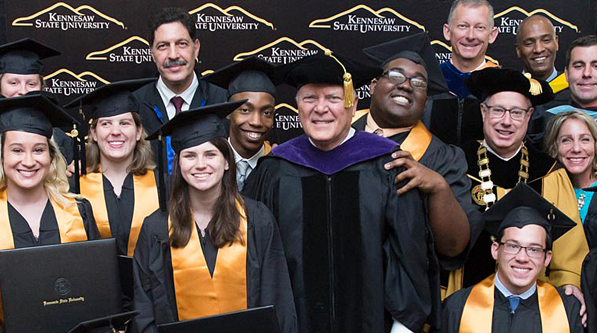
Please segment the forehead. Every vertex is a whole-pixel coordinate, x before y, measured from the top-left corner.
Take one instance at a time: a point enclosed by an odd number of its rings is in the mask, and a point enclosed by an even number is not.
[[[597,61],[597,45],[594,45],[585,47],[583,46],[573,48],[570,55],[570,62],[581,61],[588,63],[592,62]]]
[[[112,121],[129,120],[133,120],[133,117],[132,112],[128,112],[126,113],[120,114],[108,117],[102,117],[98,118],[98,121]]]
[[[274,104],[275,100],[274,96],[265,92],[245,91],[244,92],[240,92],[230,96],[229,101],[236,101],[246,99],[248,100],[248,103],[255,104]]]
[[[165,23],[159,26],[155,31],[155,38],[154,36],[155,41],[161,40],[176,39],[186,39],[190,40],[191,36],[185,26],[181,22],[178,21],[174,22]]]
[[[412,76],[416,73],[421,73],[426,79],[428,75],[425,67],[410,60],[405,58],[398,58],[391,61],[385,66],[384,70],[388,70],[394,68],[399,68],[403,70],[408,76]]]
[[[504,229],[504,233],[501,241],[515,241],[521,244],[539,244],[545,247],[545,239],[547,234],[546,230],[542,227],[538,225],[534,224],[530,224],[521,228],[515,227],[511,227]]]
[[[329,84],[316,84],[310,83],[302,86],[298,91],[299,95],[311,94],[324,95],[329,95],[333,94],[335,95],[344,96],[344,91],[343,86],[339,85]]]
[[[529,20],[522,25],[519,31],[519,37],[521,40],[534,37],[546,35],[550,35],[555,36],[554,28],[550,21],[546,18],[542,17],[538,17]]]
[[[492,19],[489,14],[490,14],[488,7],[484,5],[478,6],[471,6],[467,5],[459,4],[454,11],[453,16],[453,23],[464,22],[478,24],[478,23],[491,24]]]
[[[212,151],[214,150],[219,151],[217,147],[210,142],[208,141],[199,145],[187,148],[181,150],[181,153],[185,153],[189,152],[196,153],[200,153],[208,151]]]
[[[583,120],[575,118],[572,118],[565,120],[561,127],[559,133],[559,135],[572,133],[573,134],[590,134],[590,131],[587,124]]]
[[[48,139],[44,136],[39,134],[21,131],[17,131],[11,130],[13,131],[5,131],[5,143],[6,145],[18,143],[27,143],[34,144],[43,143],[47,143]]]
[[[503,91],[494,94],[487,99],[487,104],[493,106],[497,105],[510,108],[512,107],[527,108],[531,106],[530,100],[525,96],[517,92],[509,91]]]
[[[21,74],[7,73],[3,73],[5,74],[1,74],[2,79],[8,79],[27,80],[32,80],[41,81],[40,75],[38,74]]]

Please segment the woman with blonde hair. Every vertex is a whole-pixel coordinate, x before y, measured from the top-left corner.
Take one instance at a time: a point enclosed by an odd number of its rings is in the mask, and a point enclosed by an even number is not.
[[[0,249],[6,249],[73,242],[99,238],[99,233],[97,229],[89,202],[68,193],[68,183],[65,172],[66,166],[64,158],[51,138],[54,126],[64,126],[74,123],[74,119],[58,106],[38,92],[24,96],[0,100],[0,110],[1,152],[2,162],[0,168]]]
[[[134,309],[141,312],[133,321],[132,332],[157,332],[157,325],[269,305],[275,306],[282,333],[291,333],[297,330],[296,316],[286,261],[281,240],[273,214],[263,204],[241,196],[237,188],[234,156],[228,144],[221,119],[247,101],[218,104],[178,114],[150,138],[169,134],[175,154],[171,188],[167,211],[158,210],[147,218],[143,225],[133,260],[134,284]]]
[[[80,179],[80,193],[92,203],[96,222],[102,238],[115,237],[119,254],[133,256],[139,232],[144,219],[159,207],[158,194],[154,172],[153,156],[150,145],[145,139],[146,134],[143,129],[137,101],[132,97],[131,92],[156,79],[142,79],[117,82],[103,86],[98,89],[71,102],[68,106],[82,105],[86,120],[90,122],[86,151],[87,171]]]
[[[576,197],[579,211],[587,239],[590,248],[597,247],[597,199],[594,200],[594,191],[597,187],[597,159],[595,155],[597,151],[597,122],[589,115],[579,110],[561,113],[552,118],[547,128],[545,143],[545,149],[549,155],[559,160],[565,167],[575,190]]]

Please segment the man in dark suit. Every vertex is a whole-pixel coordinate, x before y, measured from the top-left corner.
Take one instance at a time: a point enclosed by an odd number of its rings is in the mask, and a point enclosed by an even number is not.
[[[153,133],[177,113],[207,105],[226,101],[226,91],[201,80],[194,70],[197,61],[200,48],[200,42],[196,35],[196,29],[194,21],[186,11],[180,8],[165,8],[153,15],[150,24],[150,31],[149,40],[153,59],[160,75],[158,81],[147,85],[134,92],[134,96],[140,101],[140,113],[144,128],[149,133]],[[168,144],[168,169],[171,170],[171,159],[173,153]],[[157,143],[152,142],[152,147],[157,158]]]

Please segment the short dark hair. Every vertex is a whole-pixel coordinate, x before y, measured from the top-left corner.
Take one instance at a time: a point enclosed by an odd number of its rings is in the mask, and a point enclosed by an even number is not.
[[[148,40],[152,47],[154,40],[155,36],[155,32],[161,25],[174,22],[180,22],[187,30],[192,40],[194,40],[197,38],[196,27],[195,23],[189,13],[185,10],[181,8],[173,7],[168,7],[154,13],[151,17],[149,24],[149,38]]]
[[[552,238],[549,232],[548,233],[546,229],[544,229],[546,232],[545,245],[546,243],[545,250],[547,251],[551,251],[552,249],[553,241],[552,243]],[[505,229],[508,229],[506,228],[499,230],[497,237],[495,241],[498,242],[502,242],[502,237],[503,239]]]
[[[577,38],[573,41],[569,46],[566,52],[566,63],[565,68],[569,68],[570,63],[571,59],[571,53],[574,48],[579,47],[589,47],[597,45],[597,36],[595,35],[588,35]]]

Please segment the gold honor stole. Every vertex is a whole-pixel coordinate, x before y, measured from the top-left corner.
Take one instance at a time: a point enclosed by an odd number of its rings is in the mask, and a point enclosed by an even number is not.
[[[145,218],[159,208],[158,192],[153,170],[147,170],[147,174],[140,176],[133,175],[134,197],[134,207],[129,236],[127,251],[127,256],[132,256],[134,252],[142,224]],[[102,238],[108,238],[112,237],[110,229],[108,214],[103,185],[103,175],[100,168],[99,172],[88,173],[80,178],[81,195],[88,199],[92,205],[95,220]]]
[[[554,78],[551,82],[550,80],[549,84],[552,89],[554,94],[555,94],[569,87],[567,80],[566,82],[565,74],[563,73]]]
[[[432,137],[432,135],[421,121],[418,121],[402,144],[400,146],[401,149],[410,152],[413,157],[416,161],[420,160],[426,151],[430,144]]]
[[[66,198],[70,201],[70,205],[63,207],[50,198],[58,225],[61,243],[67,243],[87,240],[87,236],[82,218],[81,217],[76,202],[74,198]],[[0,249],[14,249],[14,241],[8,213],[8,204],[6,196],[6,190],[0,191]]]
[[[175,293],[179,320],[185,320],[247,309],[246,267],[247,217],[243,207],[237,202],[241,218],[239,226],[245,245],[236,240],[233,244],[219,248],[214,271],[213,278],[211,276],[205,260],[199,239],[197,228],[193,224],[192,231],[188,244],[182,248],[171,248],[173,275]],[[171,222],[169,218],[168,223],[170,230]]]
[[[495,275],[492,275],[481,282],[474,286],[465,304],[462,314],[459,333],[492,333],[492,318],[494,306],[494,279]],[[557,291],[551,284],[540,281],[537,281],[537,293],[540,312],[542,331],[545,333],[569,333],[570,331],[566,312],[562,300]]]

